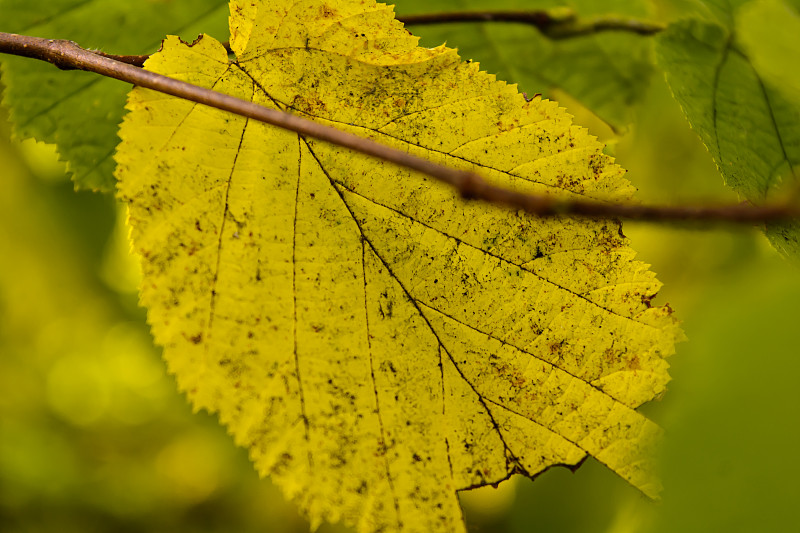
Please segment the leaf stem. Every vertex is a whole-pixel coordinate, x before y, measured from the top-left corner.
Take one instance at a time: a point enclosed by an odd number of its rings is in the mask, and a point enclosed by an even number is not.
[[[377,142],[277,110],[161,75],[94,53],[66,40],[52,40],[0,32],[0,52],[49,62],[61,69],[88,71],[243,116],[318,139],[405,167],[433,177],[453,187],[466,199],[474,199],[525,211],[537,216],[572,216],[598,218],[621,218],[654,221],[686,221],[760,223],[800,217],[800,204],[693,206],[650,206],[612,203],[574,199],[561,199],[553,196],[524,194],[492,185],[477,174],[444,166]]]

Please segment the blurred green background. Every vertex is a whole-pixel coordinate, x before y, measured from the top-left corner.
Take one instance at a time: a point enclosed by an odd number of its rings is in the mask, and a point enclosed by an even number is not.
[[[128,252],[123,213],[109,196],[74,191],[52,149],[39,143],[12,141],[5,111],[0,111],[0,482],[0,530],[4,532],[307,532],[308,525],[267,480],[259,480],[242,449],[237,449],[213,417],[192,411],[166,372],[136,303],[137,269]],[[689,337],[671,361],[674,380],[665,398],[642,409],[667,430],[663,463],[664,501],[654,504],[591,459],[575,473],[556,467],[533,480],[519,479],[462,495],[470,532],[796,531],[800,525],[795,509],[800,493],[800,387],[800,269],[779,257],[756,228],[702,228],[627,223],[624,228],[641,260],[650,263],[665,285],[656,303],[671,304]],[[735,195],[724,187],[709,155],[686,122],[662,80],[655,76],[642,103],[633,109],[633,124],[621,138],[564,94],[559,100],[591,131],[605,140],[646,203],[736,201]],[[323,525],[320,531],[344,531],[341,527]]]

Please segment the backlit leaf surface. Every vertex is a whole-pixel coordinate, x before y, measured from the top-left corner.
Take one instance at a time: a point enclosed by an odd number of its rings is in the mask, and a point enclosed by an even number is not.
[[[532,476],[555,464],[576,465],[590,454],[651,497],[658,493],[650,454],[661,430],[634,409],[662,392],[668,379],[665,360],[679,334],[668,307],[650,307],[660,282],[633,255],[617,221],[544,220],[460,199],[453,191],[424,176],[302,136],[148,90],[133,90],[117,156],[120,197],[128,204],[134,249],[141,255],[144,274],[141,299],[170,368],[196,407],[216,412],[240,445],[248,447],[258,471],[273,478],[313,521],[343,521],[363,531],[465,531],[456,491],[502,481],[516,472]],[[424,49],[395,19],[391,8],[368,0],[231,2],[232,64],[220,43],[208,36],[189,46],[172,37],[146,65],[149,69],[345,129],[455,167],[476,170],[495,183],[525,191],[624,200],[633,190],[601,146],[552,102],[526,99],[447,48]]]

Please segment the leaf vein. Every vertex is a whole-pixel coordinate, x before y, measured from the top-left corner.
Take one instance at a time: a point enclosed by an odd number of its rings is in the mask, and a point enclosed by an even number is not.
[[[308,445],[307,452],[307,458],[309,465],[309,469],[313,468],[313,462],[310,444],[310,427],[308,417],[306,412],[305,397],[301,375],[298,349],[297,284],[297,274],[298,262],[296,258],[297,250],[297,225],[299,202],[300,180],[301,176],[302,142],[298,135],[298,152],[297,179],[295,183],[295,194],[292,226],[292,287],[293,303],[292,316],[293,352],[295,368],[295,372],[297,380],[302,420],[304,425],[304,435]]]
[[[364,199],[377,206],[379,206],[391,211],[415,223],[437,232],[459,243],[481,252],[501,262],[515,267],[531,274],[538,279],[589,303],[591,305],[608,313],[644,326],[653,329],[659,329],[655,326],[639,321],[632,317],[620,314],[593,301],[579,293],[572,291],[565,287],[526,268],[522,265],[509,260],[457,238],[444,232],[392,207],[380,203],[373,199],[366,197],[354,190],[349,188],[342,183],[331,178],[334,183],[347,191]]]
[[[372,349],[367,294],[366,261],[366,248],[365,241],[362,239],[361,245],[362,249],[362,277],[364,284],[364,302],[366,329],[366,336],[369,358],[370,373],[376,408],[376,415],[378,419],[381,440],[380,445],[383,457],[387,478],[387,482],[389,486],[393,501],[398,524],[403,524],[400,515],[399,501],[396,492],[387,455],[386,435],[380,406],[380,402],[374,369],[374,359]]]

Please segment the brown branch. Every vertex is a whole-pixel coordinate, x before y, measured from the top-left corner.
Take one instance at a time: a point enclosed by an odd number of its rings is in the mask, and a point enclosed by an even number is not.
[[[503,11],[463,11],[430,13],[411,15],[396,15],[397,20],[407,25],[428,25],[452,23],[477,22],[504,22],[529,24],[543,31],[554,24],[563,23],[573,20],[576,16],[572,10],[566,9],[553,10]]]
[[[745,223],[758,223],[800,217],[800,205],[779,204],[759,206],[735,205],[707,206],[648,206],[608,203],[588,200],[562,199],[550,196],[525,194],[501,188],[490,184],[477,174],[447,167],[370,140],[290,114],[164,76],[85,50],[71,41],[42,39],[0,32],[0,52],[43,60],[65,70],[77,69],[92,72],[233,113],[318,139],[402,166],[431,176],[455,188],[465,199],[476,199],[517,209],[521,209],[538,216],[576,216],[598,218],[621,218],[656,221],[719,221]]]
[[[476,11],[448,12],[414,15],[398,16],[397,19],[408,25],[425,25],[449,23],[478,22],[497,22],[527,24],[535,27],[545,36],[552,39],[563,39],[609,31],[634,33],[641,35],[652,35],[664,30],[664,26],[657,23],[610,15],[580,19],[575,12],[567,8],[556,8],[549,10],[509,11]]]
[[[128,64],[137,67],[143,67],[145,62],[151,55],[120,55],[110,54],[97,50],[88,50],[97,55],[120,62]],[[228,43],[226,42],[226,48],[228,48]]]
[[[607,15],[590,18],[583,20],[577,18],[569,22],[554,25],[542,31],[545,36],[554,40],[558,40],[606,32],[622,32],[631,33],[643,36],[650,36],[659,33],[666,28],[663,24],[631,18]]]

